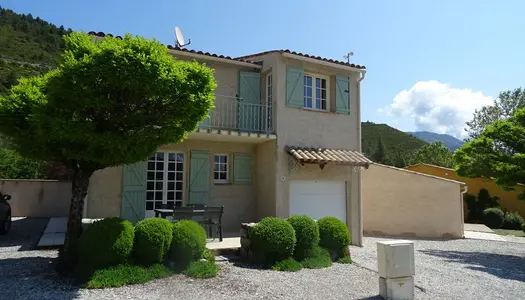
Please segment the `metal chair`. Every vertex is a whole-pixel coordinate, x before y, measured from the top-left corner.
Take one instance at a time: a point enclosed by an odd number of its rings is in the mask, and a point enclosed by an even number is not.
[[[190,207],[181,207],[177,208],[174,208],[173,211],[173,222],[175,222],[183,220],[192,220],[194,216],[194,208]]]
[[[219,235],[219,241],[223,241],[222,217],[224,210],[224,206],[214,207],[206,206],[204,210],[204,220],[200,224],[204,227],[210,230],[215,229],[215,233]]]

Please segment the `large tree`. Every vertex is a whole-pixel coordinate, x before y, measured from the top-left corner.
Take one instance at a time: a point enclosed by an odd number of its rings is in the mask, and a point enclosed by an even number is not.
[[[455,158],[457,162],[457,171],[460,176],[494,178],[496,184],[506,189],[514,189],[515,185],[519,183],[525,183],[525,108],[514,111],[513,116],[504,120],[497,120],[491,125],[487,126],[479,137],[467,143],[455,152]],[[525,193],[521,193],[520,197],[525,198]],[[505,148],[505,152],[500,150]]]
[[[413,165],[414,164],[419,164],[421,163],[434,165],[449,168],[454,168],[455,165],[453,157],[453,153],[441,142],[433,142],[433,143],[425,145],[413,153],[413,154],[410,158],[409,163]]]
[[[24,79],[13,87],[9,96],[0,99],[0,134],[6,137],[19,153],[28,158],[60,162],[74,170],[71,204],[65,243],[60,255],[59,266],[71,268],[76,262],[76,245],[80,234],[83,202],[86,195],[90,176],[97,170],[110,166],[130,164],[144,159],[156,151],[161,145],[180,142],[206,117],[213,106],[215,83],[212,70],[196,62],[177,61],[167,52],[167,48],[156,41],[127,35],[122,39],[110,37],[96,39],[82,33],[73,33],[65,37],[65,49],[58,68],[42,76]]]
[[[475,110],[472,120],[467,122],[467,126],[465,129],[469,136],[468,140],[476,139],[481,136],[485,128],[498,120],[504,120],[515,114],[514,113],[521,108],[525,108],[525,89],[517,88],[517,89],[501,92],[492,105],[485,106],[478,110]]]

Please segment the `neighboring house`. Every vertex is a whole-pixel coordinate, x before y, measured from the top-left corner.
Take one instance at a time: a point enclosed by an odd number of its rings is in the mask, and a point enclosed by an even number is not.
[[[518,197],[519,193],[523,191],[525,187],[522,185],[516,185],[515,190],[507,191],[498,186],[493,179],[483,178],[471,178],[459,176],[454,169],[446,168],[438,166],[425,164],[415,164],[417,165],[408,166],[407,169],[435,176],[458,181],[465,182],[468,187],[468,194],[477,196],[481,189],[485,189],[489,192],[490,196],[497,196],[499,199],[499,203],[502,209],[513,212],[518,212],[523,217],[525,217],[525,201],[519,199]]]
[[[134,222],[154,215],[154,208],[169,208],[183,206],[189,203],[204,203],[208,205],[225,205],[223,221],[226,232],[239,232],[241,222],[253,222],[267,216],[285,217],[295,214],[305,214],[317,219],[324,216],[334,216],[346,222],[351,230],[354,245],[360,245],[362,240],[361,176],[360,169],[367,168],[370,162],[360,152],[360,82],[364,78],[365,68],[361,66],[283,50],[270,51],[237,58],[227,57],[168,46],[170,53],[177,59],[199,61],[214,69],[217,82],[215,108],[207,119],[184,142],[162,146],[155,155],[137,164],[104,169],[95,173],[90,180],[86,214],[90,218],[121,216]]]

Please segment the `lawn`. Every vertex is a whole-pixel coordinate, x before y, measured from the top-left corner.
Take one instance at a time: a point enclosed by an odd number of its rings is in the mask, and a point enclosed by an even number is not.
[[[515,230],[497,229],[493,229],[497,234],[506,236],[509,235],[520,237],[525,237],[525,232],[521,230]]]

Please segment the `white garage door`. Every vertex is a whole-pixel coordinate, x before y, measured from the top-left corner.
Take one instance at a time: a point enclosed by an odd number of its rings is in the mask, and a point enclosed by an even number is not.
[[[317,181],[295,180],[290,182],[290,215],[307,215],[315,219],[319,219],[326,216],[331,216],[336,217],[346,223],[346,193],[345,182],[337,181]]]

